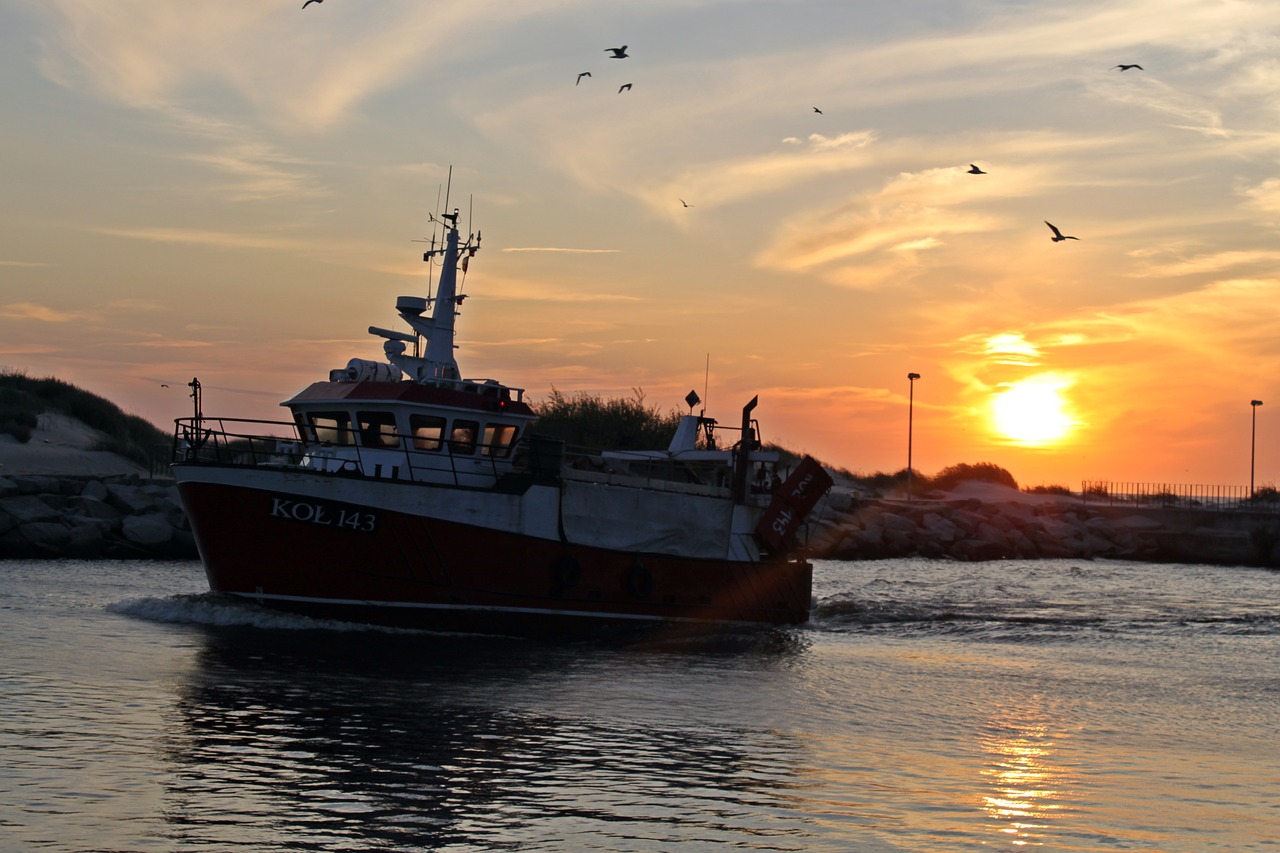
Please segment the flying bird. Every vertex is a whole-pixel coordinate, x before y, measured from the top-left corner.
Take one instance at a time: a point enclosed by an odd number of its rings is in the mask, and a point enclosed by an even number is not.
[[[591,72],[583,72],[577,75],[577,79],[574,85],[578,85],[583,77],[590,77],[592,76]]]
[[[1046,220],[1045,223],[1051,230],[1054,236],[1051,238],[1053,242],[1059,242],[1065,240],[1077,240],[1080,238],[1068,235],[1063,235],[1058,228]]]
[[[324,0],[306,0],[301,8],[305,9],[309,5],[314,2],[315,3],[322,3]]]
[[[822,110],[815,106],[814,108],[813,106],[813,111],[818,114],[823,114]]]
[[[611,52],[614,54],[609,58],[621,59],[628,58],[627,52],[628,45],[624,45],[616,48],[608,48],[603,52]]]
[[[622,93],[624,91],[629,90],[633,87],[631,83],[626,83],[619,87],[618,93]]]
[[[686,202],[682,199],[678,199],[685,208],[688,208],[693,206]]]
[[[971,164],[969,169],[967,173],[976,175],[987,174],[987,173],[974,164]]]
[[[1118,69],[1123,72],[1132,69],[1144,70],[1142,66],[1138,64],[1120,64],[1113,67]]]
[[[161,382],[160,387],[165,388],[169,388],[169,385],[162,383]]]

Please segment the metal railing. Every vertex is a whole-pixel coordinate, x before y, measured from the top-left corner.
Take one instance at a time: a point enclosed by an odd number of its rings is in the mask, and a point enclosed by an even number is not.
[[[309,438],[295,422],[203,417],[176,419],[172,460],[181,463],[213,464],[243,467],[294,467],[303,465],[316,472],[370,477],[415,480],[445,475],[456,484],[475,485],[496,480],[501,473],[512,469],[515,456],[525,457],[525,447],[499,447],[471,444],[471,452],[454,454],[451,441],[441,439],[436,450],[413,449],[413,436],[393,435],[385,436],[393,442],[386,446],[369,447],[357,443],[330,445]]]
[[[567,446],[562,441],[528,433],[512,445],[502,447],[471,443],[467,452],[456,452],[448,439],[439,439],[439,449],[423,450],[415,448],[413,435],[385,434],[386,446],[367,446],[356,442],[331,445],[316,440],[295,422],[205,417],[176,419],[172,451],[173,462],[245,467],[304,467],[313,472],[365,477],[436,481],[450,480],[456,485],[483,486],[494,483],[505,474],[529,475],[535,479],[559,477],[563,465],[589,474],[618,475],[613,465],[621,462],[627,479],[652,485],[659,482],[727,489],[731,466],[707,462],[687,462],[636,455],[634,459],[605,459],[598,450]],[[770,474],[774,464],[766,463]]]
[[[1081,495],[1084,503],[1111,506],[1128,506],[1221,511],[1280,512],[1280,495],[1274,487],[1256,488],[1251,496],[1249,486],[1093,481],[1087,480],[1082,483]]]

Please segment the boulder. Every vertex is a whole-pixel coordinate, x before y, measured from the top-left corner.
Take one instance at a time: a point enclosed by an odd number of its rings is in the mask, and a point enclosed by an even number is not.
[[[0,501],[0,510],[12,518],[14,522],[20,525],[43,522],[55,521],[61,518],[62,514],[61,510],[53,506],[42,497],[31,494],[23,494],[15,497],[11,497]]]
[[[108,501],[125,515],[136,515],[148,512],[153,508],[154,503],[151,497],[140,487],[132,484],[111,482],[106,484],[108,495]]]
[[[167,544],[173,537],[174,529],[162,513],[149,513],[148,514],[126,517],[122,524],[122,533],[125,539],[134,544],[146,547],[152,547]]]

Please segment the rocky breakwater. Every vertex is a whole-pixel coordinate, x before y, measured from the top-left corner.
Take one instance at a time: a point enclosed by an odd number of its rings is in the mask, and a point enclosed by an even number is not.
[[[1032,496],[1001,487],[991,487],[969,494],[935,495],[912,501],[862,498],[848,491],[836,490],[811,517],[806,544],[813,556],[829,559],[879,559],[914,556],[972,561],[1002,559],[1073,558],[1108,558],[1158,562],[1194,562],[1233,565],[1280,566],[1280,514],[1248,513],[1089,504],[1067,496]]]
[[[196,545],[172,481],[148,480],[133,476],[106,478],[65,476],[17,475],[0,478],[0,558],[138,558],[197,559]]]

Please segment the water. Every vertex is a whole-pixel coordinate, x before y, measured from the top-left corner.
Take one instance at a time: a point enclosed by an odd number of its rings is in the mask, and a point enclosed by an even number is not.
[[[1280,850],[1280,610],[1280,574],[1255,569],[1076,561],[965,563],[900,560],[817,564],[818,618],[806,628],[729,633],[696,640],[537,642],[360,629],[279,615],[211,596],[197,563],[0,562],[0,850],[9,851],[476,851],[527,849],[589,851],[895,851],[1016,850],[1232,851]]]

